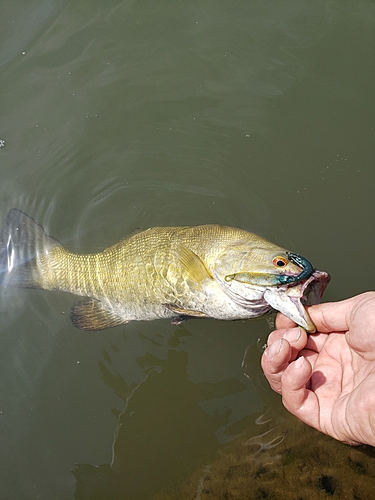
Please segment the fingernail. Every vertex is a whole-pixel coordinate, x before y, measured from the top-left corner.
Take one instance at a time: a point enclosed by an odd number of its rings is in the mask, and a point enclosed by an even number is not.
[[[296,342],[300,339],[303,329],[299,327],[294,328],[290,329],[284,333],[283,337],[290,342]]]
[[[302,366],[304,362],[304,358],[305,357],[301,356],[297,358],[294,364],[295,369],[300,369]]]
[[[280,352],[281,347],[282,343],[282,339],[279,339],[273,343],[268,349],[268,355],[271,360]]]

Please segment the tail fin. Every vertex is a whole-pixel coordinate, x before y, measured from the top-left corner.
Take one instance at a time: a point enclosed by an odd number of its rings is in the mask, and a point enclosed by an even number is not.
[[[41,226],[37,224],[34,220],[18,209],[11,209],[8,213],[0,234],[0,284],[5,286],[9,285],[30,288],[43,288],[42,283],[42,268],[45,257],[52,249],[62,245],[57,240],[47,235]]]

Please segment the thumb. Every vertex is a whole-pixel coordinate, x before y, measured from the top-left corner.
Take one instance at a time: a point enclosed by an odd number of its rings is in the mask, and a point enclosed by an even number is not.
[[[337,302],[324,303],[308,307],[308,312],[312,320],[316,326],[318,332],[324,333],[339,332],[345,332],[349,329],[351,313],[356,306],[359,297],[354,297],[352,298]]]
[[[309,307],[308,312],[318,331],[322,333],[330,333],[335,332],[347,334],[347,341],[351,348],[363,355],[368,359],[375,359],[375,292],[367,292],[351,298],[337,302],[325,303]]]

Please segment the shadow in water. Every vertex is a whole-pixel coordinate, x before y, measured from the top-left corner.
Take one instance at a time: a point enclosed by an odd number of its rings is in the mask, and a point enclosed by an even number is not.
[[[112,460],[110,464],[93,465],[89,464],[78,464],[72,472],[76,479],[76,491],[75,496],[76,500],[102,498],[121,499],[125,498],[140,499],[148,498],[151,494],[176,484],[212,457],[218,448],[218,442],[214,432],[228,421],[230,410],[211,416],[201,408],[199,402],[223,397],[227,395],[245,390],[246,386],[235,378],[216,383],[203,382],[197,383],[191,382],[187,373],[188,355],[183,351],[169,350],[167,359],[160,359],[150,353],[136,360],[147,374],[145,380],[134,387],[130,387],[124,411],[118,414],[118,422],[112,447]],[[126,382],[117,380],[109,375],[108,368],[104,372],[102,367],[102,376],[107,384],[112,380],[114,391],[118,394],[125,391]]]

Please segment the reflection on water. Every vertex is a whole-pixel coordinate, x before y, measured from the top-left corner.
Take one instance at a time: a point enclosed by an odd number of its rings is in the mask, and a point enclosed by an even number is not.
[[[89,252],[104,249],[139,227],[219,223],[247,229],[296,251],[333,276],[325,300],[336,300],[373,288],[373,234],[367,218],[374,213],[373,118],[374,60],[374,4],[370,1],[297,0],[229,3],[99,0],[95,2],[58,0],[3,0],[0,21],[0,138],[6,142],[0,150],[0,224],[13,206],[29,214],[68,248]],[[73,498],[75,492],[94,499],[105,485],[116,488],[119,474],[111,468],[114,430],[118,428],[114,450],[118,467],[146,478],[139,487],[151,493],[180,481],[175,498],[244,498],[243,490],[264,498],[277,482],[276,498],[298,489],[305,499],[319,496],[371,498],[373,457],[328,440],[285,416],[278,396],[271,393],[260,371],[259,360],[269,329],[265,321],[224,323],[198,320],[176,328],[165,322],[129,325],[100,333],[78,332],[68,319],[72,297],[40,291],[25,291],[8,288],[0,291],[0,419],[2,444],[0,454],[0,497],[12,500],[20,498]],[[265,457],[281,456],[271,465],[248,459],[262,448]],[[264,425],[258,426],[254,420],[269,409]],[[285,439],[272,449],[264,449],[279,435]],[[125,487],[136,493],[136,487],[130,478]],[[312,494],[306,484],[317,486]],[[76,462],[75,477],[69,472]]]
[[[259,445],[259,448],[252,454],[248,456],[248,460],[253,460],[264,465],[272,464],[275,461],[281,458],[281,454],[272,455],[267,451],[278,446],[283,440],[285,436],[277,435],[276,429],[275,427],[271,429],[266,431],[259,435],[253,436],[245,442],[245,446]],[[260,425],[258,418],[255,422]],[[263,424],[268,422],[260,422]]]

